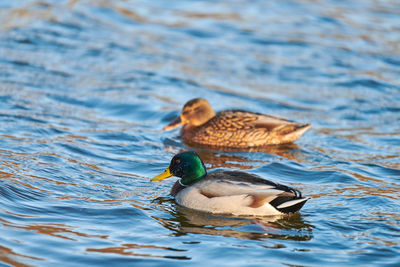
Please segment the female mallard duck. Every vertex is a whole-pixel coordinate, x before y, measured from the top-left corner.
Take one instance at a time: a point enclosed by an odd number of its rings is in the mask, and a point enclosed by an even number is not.
[[[297,190],[290,187],[272,182],[255,175],[239,171],[218,171],[208,174],[204,165],[197,153],[189,151],[177,154],[173,157],[169,166],[164,172],[159,175],[154,177],[151,181],[158,181],[173,176],[181,177],[174,185],[171,190],[171,195],[175,197],[177,203],[186,207],[207,212],[240,215],[256,215],[260,216],[284,214],[298,212],[309,198],[302,197],[301,193]]]
[[[164,130],[172,129],[180,125],[184,125],[181,132],[184,142],[194,144],[218,147],[239,148],[246,148],[280,144],[293,142],[305,132],[310,126],[310,124],[302,124],[271,116],[239,110],[229,110],[216,113],[214,111],[206,100],[202,98],[197,98],[191,100],[184,105],[181,115],[174,121],[165,127]]]

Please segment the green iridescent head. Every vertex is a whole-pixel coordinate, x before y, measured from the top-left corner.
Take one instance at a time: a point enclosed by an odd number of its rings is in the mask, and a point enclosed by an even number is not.
[[[180,181],[182,185],[188,186],[196,182],[202,178],[207,175],[206,169],[203,162],[200,158],[197,153],[191,151],[187,151],[175,155],[172,159],[168,168],[164,172],[159,175],[155,176],[151,181],[157,181],[173,176],[180,177],[181,179]]]

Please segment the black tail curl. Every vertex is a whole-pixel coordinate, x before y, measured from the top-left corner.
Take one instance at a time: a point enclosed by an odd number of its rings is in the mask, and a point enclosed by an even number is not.
[[[287,190],[284,191],[289,192],[290,192],[294,194],[294,196],[279,196],[272,200],[269,204],[273,206],[274,208],[283,213],[294,213],[300,210],[308,199],[309,198],[303,198],[301,193],[299,190],[295,189],[285,186],[282,187],[286,187]],[[293,204],[293,205],[282,208],[278,208],[280,205],[284,203],[290,201],[297,200],[299,199],[303,199],[303,201]]]

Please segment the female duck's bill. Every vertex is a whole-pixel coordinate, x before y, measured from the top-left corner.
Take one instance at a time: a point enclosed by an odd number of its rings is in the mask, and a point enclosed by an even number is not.
[[[302,124],[280,118],[257,113],[239,110],[227,110],[216,113],[205,99],[201,98],[197,98],[191,100],[185,104],[179,117],[168,125],[164,127],[164,130],[169,130],[177,127],[183,125],[181,132],[183,140],[188,143],[196,145],[206,145],[215,147],[238,148],[243,148],[256,147],[268,145],[274,145],[293,142],[303,134],[307,130],[310,128],[310,124]]]
[[[207,212],[250,216],[254,215],[261,216],[284,214],[298,212],[309,198],[303,197],[299,191],[290,187],[276,183],[262,178],[256,175],[239,171],[216,171],[208,174],[202,161],[198,155],[194,152],[187,151],[178,154],[174,156],[168,168],[162,173],[154,177],[151,181],[157,181],[174,176],[181,178],[174,185],[171,190],[171,194],[175,197],[177,203],[186,207]]]
[[[180,126],[184,124],[181,118],[181,116],[178,117],[172,122],[163,128],[163,130],[170,130]]]

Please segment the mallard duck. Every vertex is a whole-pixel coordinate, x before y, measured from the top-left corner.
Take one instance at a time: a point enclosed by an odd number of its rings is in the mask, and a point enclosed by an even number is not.
[[[188,151],[177,154],[173,157],[167,169],[162,173],[154,177],[151,181],[157,181],[174,176],[181,178],[172,186],[171,194],[175,199],[177,203],[188,208],[212,213],[254,216],[280,215],[299,211],[309,198],[303,197],[299,191],[290,187],[276,183],[262,178],[256,175],[240,171],[216,171],[208,174],[204,164],[196,152]]]
[[[176,120],[164,127],[164,130],[169,130],[179,126],[184,125],[181,131],[183,141],[190,144],[211,146],[216,147],[241,148],[247,148],[271,145],[275,145],[293,142],[303,134],[310,126],[310,124],[301,124],[284,119],[267,115],[239,110],[227,110],[216,113],[205,99],[201,98],[197,98],[191,100],[185,104],[180,115]]]

